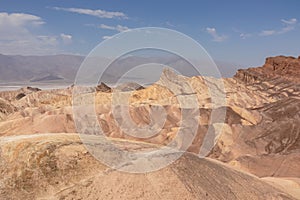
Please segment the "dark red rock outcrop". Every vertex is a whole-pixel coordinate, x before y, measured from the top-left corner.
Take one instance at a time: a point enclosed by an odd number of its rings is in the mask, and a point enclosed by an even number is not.
[[[109,86],[102,82],[101,83],[101,84],[96,87],[96,91],[99,92],[105,92],[110,93],[112,90]]]
[[[238,71],[234,77],[247,83],[252,83],[258,81],[263,81],[272,79],[277,78],[281,78],[290,81],[298,83],[300,83],[300,56],[297,58],[289,56],[290,57],[282,56],[278,56],[274,57],[270,57],[266,58],[265,64],[261,67],[253,68],[238,70]]]

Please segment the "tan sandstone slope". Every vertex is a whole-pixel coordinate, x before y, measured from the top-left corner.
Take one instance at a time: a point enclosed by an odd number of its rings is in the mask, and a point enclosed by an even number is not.
[[[132,174],[110,169],[93,158],[84,147],[76,134],[37,134],[35,135],[13,136],[0,138],[1,161],[0,166],[1,175],[0,184],[0,199],[7,199],[294,199],[293,197],[257,178],[229,168],[222,164],[215,161],[198,157],[187,152],[178,160],[161,170],[144,174]],[[113,140],[118,147],[124,149],[137,151],[159,148],[145,143],[137,143],[119,140]],[[148,159],[163,160],[177,153],[173,153],[156,158],[149,157]],[[130,167],[131,163],[125,163],[119,169]],[[146,158],[137,158],[136,162]]]
[[[165,70],[158,82],[145,88],[139,87],[132,91],[129,101],[130,117],[138,128],[151,123],[149,115],[150,110],[160,104],[166,112],[166,121],[161,129],[157,134],[145,139],[129,136],[120,127],[112,110],[111,103],[115,89],[109,87],[103,83],[94,88],[72,86],[66,89],[48,90],[39,90],[31,87],[13,91],[0,92],[0,139],[12,141],[6,142],[7,148],[0,151],[0,157],[7,156],[1,160],[3,167],[0,172],[6,176],[5,180],[12,180],[1,185],[4,186],[3,195],[8,198],[8,193],[18,186],[16,195],[40,196],[49,195],[54,198],[63,195],[67,198],[80,195],[72,191],[69,184],[74,183],[79,184],[73,187],[81,191],[82,195],[94,194],[117,198],[107,187],[104,194],[98,191],[95,185],[102,181],[96,175],[85,187],[79,185],[83,177],[92,176],[99,172],[92,173],[94,167],[98,169],[98,164],[86,151],[75,136],[70,134],[77,132],[72,107],[72,93],[75,89],[83,92],[77,98],[89,106],[90,96],[95,97],[95,104],[96,118],[106,136],[132,141],[145,142],[154,145],[166,145],[175,139],[178,131],[182,128],[182,113],[200,113],[200,117],[196,121],[196,134],[188,151],[198,154],[205,137],[208,133],[215,136],[215,140],[209,141],[212,148],[208,156],[262,178],[275,186],[299,199],[299,193],[293,191],[299,189],[300,169],[300,115],[299,58],[280,56],[266,59],[265,65],[261,67],[239,70],[234,78],[217,79],[210,77],[187,77],[179,76],[169,70]],[[50,148],[45,155],[61,146],[56,144],[55,140],[67,143],[62,148],[70,148],[70,160],[79,150],[85,153],[80,159],[71,163],[92,166],[85,169],[90,172],[79,171],[80,166],[72,171],[74,180],[70,178],[53,180],[46,173],[55,173],[58,165],[69,167],[68,160],[69,155],[64,155],[66,151],[58,153],[55,161],[48,161],[38,168],[42,160],[34,155],[36,150],[40,148]],[[194,190],[192,186],[184,186],[188,190],[186,194],[195,195],[192,197],[202,197],[208,190],[208,195],[215,199],[221,198],[229,199],[224,196],[215,196],[207,189],[202,190],[205,186],[198,182],[191,182],[200,186]],[[232,173],[222,181],[216,178],[211,185],[227,185],[236,180],[249,179],[226,167],[225,172]],[[224,166],[206,159],[202,160],[188,154],[183,158],[198,163],[200,169],[192,168],[196,172],[206,167],[200,164],[218,166],[222,172]],[[83,116],[81,125],[86,127],[85,134],[94,134],[94,122]],[[44,134],[45,145],[42,141],[40,146],[31,144],[35,134]],[[187,102],[194,98],[198,100],[197,106],[187,107],[180,105],[180,98]],[[133,84],[121,86],[118,91],[122,94],[129,94]],[[13,156],[19,156],[18,148],[22,149],[23,161],[15,166]],[[250,199],[268,199],[252,191],[246,191]],[[36,185],[31,186],[26,193],[26,186],[35,183],[36,178],[42,182],[36,182],[49,188],[43,191]],[[174,143],[179,150],[185,145],[180,139]],[[6,163],[6,159],[15,167],[22,169],[8,172],[12,167]],[[249,189],[244,183],[237,181],[241,190]],[[237,190],[231,188],[230,199],[237,195]],[[187,84],[191,85],[193,90],[188,92],[183,91]],[[63,167],[55,177],[63,176],[65,172]],[[224,96],[219,102],[215,102],[213,97]],[[189,129],[184,129],[184,136],[188,137],[190,133]],[[138,135],[140,130],[135,128],[130,131]],[[110,172],[104,176],[112,176],[120,172]],[[110,184],[115,184],[119,179],[112,178]],[[179,185],[184,183],[185,177],[183,173]],[[166,191],[172,191],[176,195],[176,189],[167,188]],[[8,147],[15,144],[15,138],[18,142],[18,147]],[[162,83],[168,83],[169,88],[159,85]],[[127,192],[120,185],[119,191]],[[126,125],[128,120],[118,121]],[[203,177],[207,182],[212,180],[208,177]],[[195,121],[186,122],[187,127]],[[147,175],[138,175],[143,180]],[[27,184],[27,175],[32,182]],[[31,194],[32,187],[38,189]],[[279,180],[288,181],[281,185]],[[262,192],[265,187],[257,186]],[[295,189],[290,191],[290,185]],[[58,193],[64,187],[68,188]],[[221,82],[225,86],[223,91]],[[257,178],[252,180],[260,182]],[[192,175],[198,176],[198,173]]]

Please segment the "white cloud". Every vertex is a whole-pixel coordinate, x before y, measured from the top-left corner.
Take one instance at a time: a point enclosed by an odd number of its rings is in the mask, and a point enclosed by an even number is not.
[[[3,26],[7,25],[14,26],[19,26],[28,24],[35,25],[40,25],[46,23],[39,17],[34,15],[21,13],[15,13],[9,14],[5,12],[1,12],[0,15],[0,27]]]
[[[262,31],[260,31],[262,32],[258,34],[261,36],[269,36],[273,35],[277,33],[275,30],[264,30]]]
[[[59,43],[59,42],[56,36],[38,35],[40,36],[36,36],[36,37],[39,41],[45,45],[54,46],[58,45]]]
[[[284,26],[279,32],[278,30],[278,34],[281,34],[286,33],[295,29],[297,24],[297,19],[295,18],[291,18],[293,19],[286,20],[282,19],[281,21],[283,22]]]
[[[283,27],[281,29],[277,30],[264,30],[259,33],[260,36],[265,36],[278,35],[286,33],[291,31],[295,29],[297,24],[297,19],[295,18],[291,18],[293,19],[284,20],[286,19],[281,19],[282,24],[283,22]]]
[[[291,31],[295,29],[295,26],[287,26],[285,27],[283,27],[279,32],[278,30],[277,34],[283,34]]]
[[[233,31],[237,33],[238,33],[240,38],[245,39],[249,38],[253,36],[254,35],[250,33],[246,33],[241,30],[236,28],[232,28]]]
[[[225,35],[219,35],[216,30],[215,28],[211,28],[207,27],[206,30],[207,34],[208,33],[213,37],[213,41],[218,42],[222,42],[226,40],[227,38],[227,36]]]
[[[244,39],[255,36],[263,36],[265,37],[274,35],[278,35],[286,33],[291,31],[295,29],[297,25],[298,21],[296,18],[290,18],[292,19],[284,20],[286,19],[281,19],[282,25],[283,26],[279,29],[271,29],[263,30],[257,33],[243,33],[242,31],[235,29],[234,30],[234,31],[239,33],[241,38]]]
[[[43,21],[40,17],[28,14],[20,13],[14,13],[10,14],[3,12],[1,13],[0,14],[0,39],[8,41],[9,40],[19,39],[20,37],[24,39],[29,33],[28,28],[41,25],[45,23]]]
[[[114,36],[103,36],[102,38],[103,40],[110,39]]]
[[[36,33],[36,27],[45,24],[42,18],[34,15],[22,13],[13,13],[9,14],[5,12],[0,12],[0,53],[7,54],[36,55],[54,54],[61,52],[58,48],[60,43],[58,39],[59,36],[47,35],[43,35]]]
[[[111,26],[103,24],[102,24],[98,26],[100,27],[98,28],[110,30],[115,30],[119,32],[128,31],[129,29],[128,27],[119,25],[115,26]]]
[[[288,20],[282,19],[281,21],[285,24],[292,25],[297,23],[297,19],[295,18],[293,18]]]
[[[252,34],[248,33],[241,33],[240,36],[242,39],[246,39],[247,38],[252,37]]]
[[[98,9],[98,10],[87,9],[81,8],[68,8],[58,7],[54,7],[51,9],[65,11],[75,13],[87,15],[93,16],[101,18],[113,18],[128,19],[127,15],[122,12],[112,12]]]
[[[60,36],[64,44],[71,44],[72,42],[72,35],[61,33]]]

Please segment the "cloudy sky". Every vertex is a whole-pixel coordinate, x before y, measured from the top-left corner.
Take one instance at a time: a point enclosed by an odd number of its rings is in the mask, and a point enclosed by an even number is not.
[[[191,0],[187,1],[171,0],[153,0],[149,1],[133,0],[126,1],[122,0],[112,0],[108,1],[100,0],[44,0],[40,1],[28,0],[12,0],[8,1],[0,1],[0,53],[5,54],[39,55],[64,53],[86,55],[99,43],[117,33],[135,28],[146,27],[162,27],[177,30],[191,37],[201,44],[210,54],[214,59],[229,62],[239,63],[243,66],[256,66],[262,64],[265,57],[280,54],[296,56],[300,55],[300,28],[299,24],[300,16],[300,1],[296,0],[250,1],[211,1],[204,1]]]

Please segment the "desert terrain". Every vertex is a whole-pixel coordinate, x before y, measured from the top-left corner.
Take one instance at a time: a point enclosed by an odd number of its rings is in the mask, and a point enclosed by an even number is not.
[[[300,58],[277,56],[267,58],[263,66],[238,70],[232,78],[218,78],[201,76],[187,77],[179,75],[169,69],[165,69],[156,83],[146,86],[130,83],[113,88],[102,82],[96,87],[82,87],[75,85],[60,89],[43,89],[27,86],[20,89],[0,92],[0,199],[181,199],[300,199]],[[105,145],[100,139],[97,144],[89,143],[98,133],[93,130],[94,122],[87,117],[74,114],[74,102],[78,100],[85,105],[92,103],[86,101],[93,96],[96,120],[104,135],[119,148],[134,152],[155,150],[174,142],[173,148],[177,151],[158,157],[137,157],[134,162],[141,162],[145,159],[161,162],[185,150],[180,158],[164,168],[149,173],[124,173],[135,163],[126,161],[112,168],[97,160],[88,149],[87,145]],[[150,112],[159,105],[166,112],[166,119],[158,133],[150,137],[134,137],[134,135],[143,135],[139,128],[152,123]],[[136,128],[126,129],[129,121],[117,115],[122,108],[117,101],[112,105],[115,94],[128,94],[129,98],[127,108]],[[182,120],[183,113],[199,113],[199,117],[189,121]],[[196,125],[196,132],[190,145],[186,146],[185,137],[190,138],[191,127]],[[193,99],[197,99],[197,105],[190,107],[181,104],[180,101],[187,102]],[[208,133],[214,136],[209,148],[205,149]],[[212,96],[224,96],[224,101],[214,102]],[[180,89],[186,85],[191,86],[192,92],[188,93]],[[82,91],[74,101],[74,91]],[[161,83],[168,83],[169,88],[163,87]],[[179,130],[183,130],[181,136],[177,138]],[[110,148],[105,152],[110,157]],[[219,88],[220,81],[225,89]],[[84,129],[84,135],[77,132]]]

